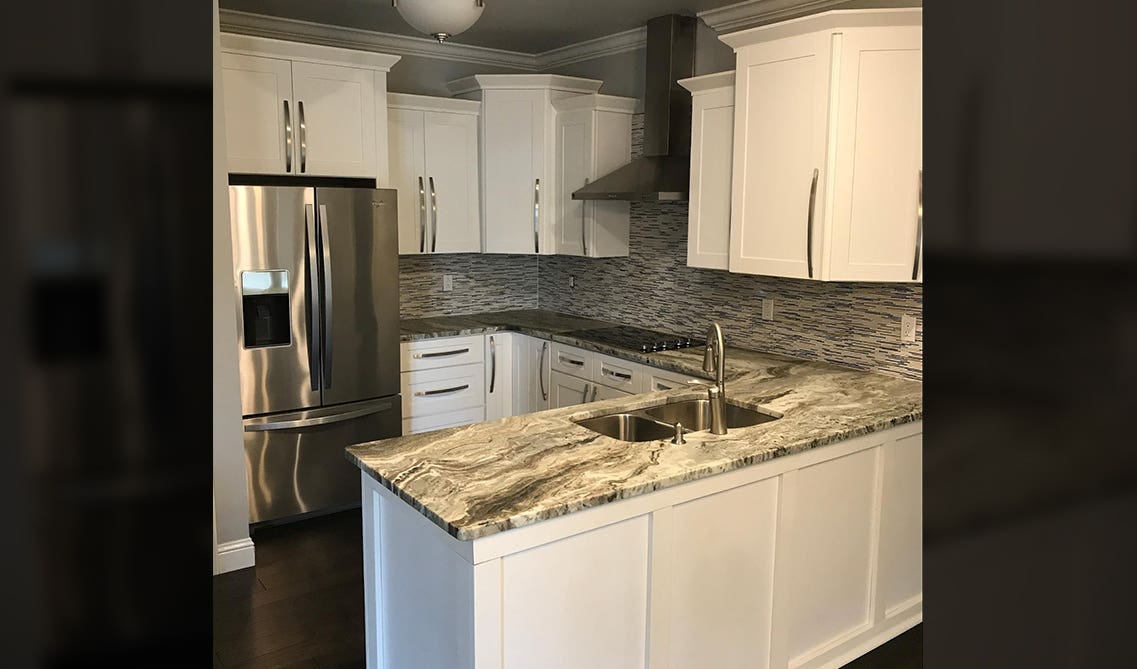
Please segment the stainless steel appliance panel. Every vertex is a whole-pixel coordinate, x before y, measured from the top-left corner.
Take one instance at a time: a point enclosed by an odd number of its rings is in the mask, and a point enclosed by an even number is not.
[[[313,302],[310,289],[315,283],[314,267],[307,262],[309,245],[314,245],[314,189],[250,186],[230,186],[229,193],[238,324],[242,414],[251,415],[320,406],[319,368],[313,318],[319,306]],[[241,278],[244,272],[284,271],[287,277],[287,343],[250,347],[248,343],[256,341],[252,332],[246,333],[246,309],[242,287],[250,284]]]
[[[315,199],[320,231],[319,265],[322,279],[323,405],[327,406],[349,401],[397,394],[399,390],[399,326],[397,204],[396,191],[392,189],[358,189],[316,188]]]
[[[344,449],[349,445],[401,434],[401,402],[398,396],[376,400],[248,419],[244,421],[244,439],[250,508],[250,522],[255,523],[359,503],[360,497],[360,470],[346,459]]]

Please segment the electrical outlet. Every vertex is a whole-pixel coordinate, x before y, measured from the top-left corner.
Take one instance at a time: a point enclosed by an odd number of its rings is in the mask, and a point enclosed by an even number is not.
[[[762,319],[767,320],[774,320],[774,302],[773,298],[762,298]]]
[[[901,341],[906,342],[915,342],[916,338],[916,316],[909,314],[903,314],[901,320]]]
[[[447,274],[443,274],[443,291],[448,292],[453,290],[453,275]]]
[[[569,287],[571,288],[575,287],[575,277],[574,275],[570,275],[569,280]]]

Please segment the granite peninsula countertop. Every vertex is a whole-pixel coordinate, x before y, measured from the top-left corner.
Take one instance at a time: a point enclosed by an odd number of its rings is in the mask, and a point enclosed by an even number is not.
[[[705,396],[705,390],[687,388],[614,399],[355,445],[347,448],[347,458],[455,538],[465,541],[811,449],[923,418],[921,382],[727,346],[727,399],[736,404],[782,416],[777,420],[746,428],[732,428],[727,435],[713,435],[709,431],[688,433],[683,446],[668,441],[626,442],[606,437],[576,424],[572,420]],[[702,347],[647,354],[598,346],[567,333],[614,324],[535,310],[403,321],[404,339],[504,331],[519,331],[702,377]]]

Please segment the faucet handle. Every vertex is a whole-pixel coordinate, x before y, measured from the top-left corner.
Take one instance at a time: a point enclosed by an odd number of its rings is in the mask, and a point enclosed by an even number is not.
[[[681,422],[676,422],[674,425],[675,430],[675,434],[670,443],[677,444],[685,444],[684,433],[684,429]]]

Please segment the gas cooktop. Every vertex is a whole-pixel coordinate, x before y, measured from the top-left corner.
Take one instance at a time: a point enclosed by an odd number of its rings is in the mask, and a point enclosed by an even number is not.
[[[644,352],[653,352],[680,349],[702,344],[688,336],[670,334],[629,326],[614,326],[614,327],[577,331],[570,334],[583,339],[610,346]]]

